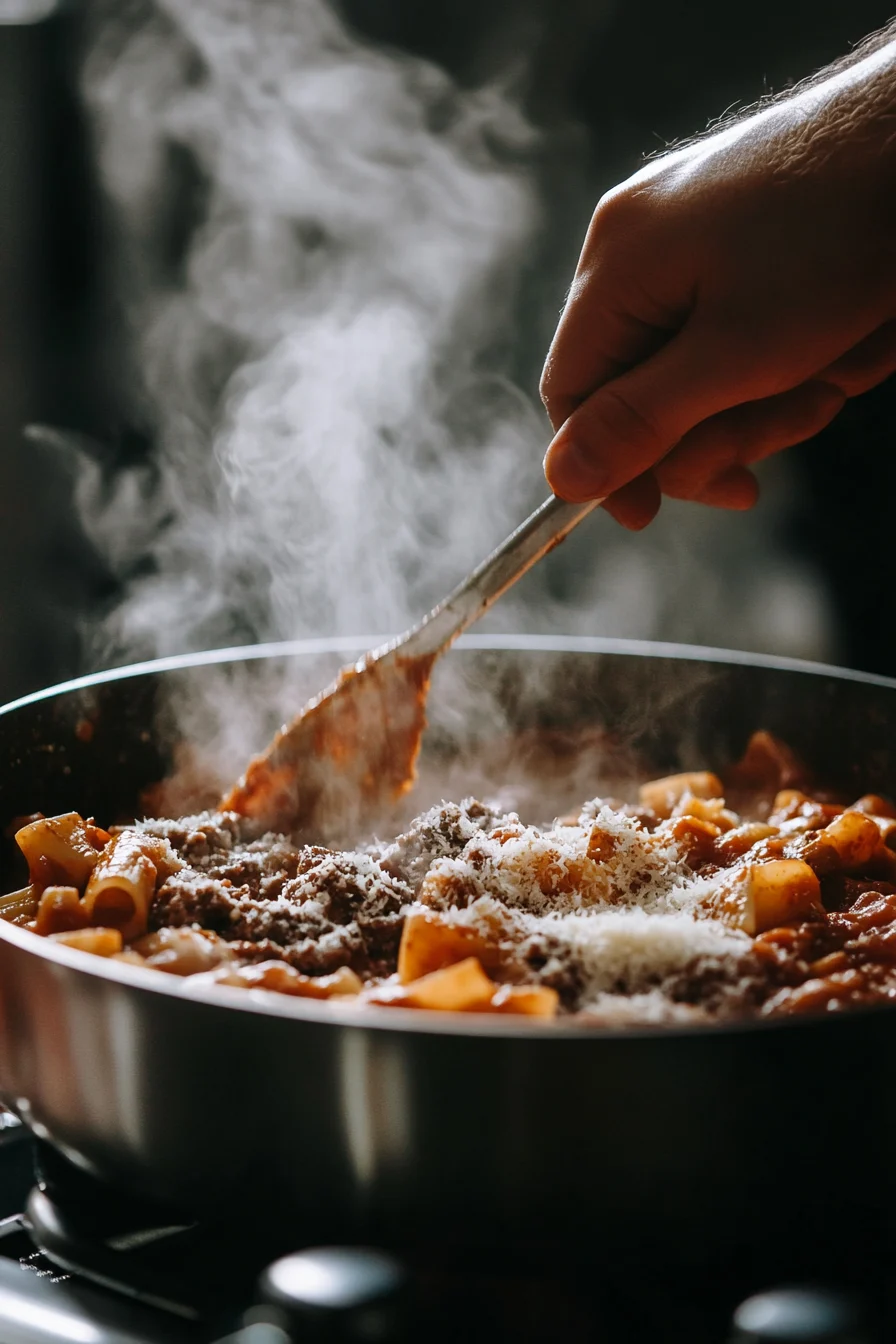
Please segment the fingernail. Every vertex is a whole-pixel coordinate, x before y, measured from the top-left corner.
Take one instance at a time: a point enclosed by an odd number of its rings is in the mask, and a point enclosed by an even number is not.
[[[589,499],[603,497],[608,493],[610,474],[602,464],[594,460],[593,455],[584,445],[561,431],[548,448],[544,461],[544,471],[552,491],[562,498],[577,502]]]

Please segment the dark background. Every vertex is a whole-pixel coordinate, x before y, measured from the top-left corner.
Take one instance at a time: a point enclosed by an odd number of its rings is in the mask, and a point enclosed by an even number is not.
[[[108,226],[93,169],[89,127],[76,92],[86,13],[73,4],[36,23],[0,23],[0,700],[81,671],[80,624],[85,615],[114,599],[114,588],[74,522],[66,452],[23,441],[20,428],[31,419],[65,425],[96,435],[121,456],[146,451],[129,402],[127,343],[107,267]],[[636,168],[642,155],[697,130],[729,108],[786,86],[842,53],[890,17],[886,1],[760,0],[738,8],[696,0],[684,6],[644,0],[397,0],[344,0],[343,13],[356,28],[374,40],[429,56],[469,85],[509,71],[531,116],[546,132],[538,169],[551,223],[533,261],[530,292],[531,339],[519,373],[532,384],[560,297],[592,206],[601,192]],[[895,388],[890,383],[853,403],[820,438],[794,452],[798,484],[782,526],[781,544],[813,560],[834,604],[839,659],[856,667],[896,675],[889,577],[894,486],[893,429],[896,422]],[[172,246],[177,246],[177,217],[172,220]]]

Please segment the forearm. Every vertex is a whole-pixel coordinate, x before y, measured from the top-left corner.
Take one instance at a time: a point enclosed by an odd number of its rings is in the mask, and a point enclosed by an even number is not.
[[[655,160],[728,130],[757,115],[786,102],[791,102],[809,95],[823,85],[830,85],[832,92],[836,81],[838,89],[857,88],[870,75],[876,84],[878,76],[884,86],[891,78],[896,80],[896,18],[889,23],[857,44],[851,51],[794,84],[765,96],[753,103],[739,107],[710,122],[705,130],[675,143],[672,147],[657,151],[645,157]],[[872,58],[878,58],[883,51],[887,53],[878,65]],[[882,87],[879,91],[886,99],[886,90]]]

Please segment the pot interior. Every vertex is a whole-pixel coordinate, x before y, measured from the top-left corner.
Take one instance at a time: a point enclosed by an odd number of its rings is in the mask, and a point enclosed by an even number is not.
[[[404,806],[407,814],[444,797],[500,792],[530,820],[544,820],[597,794],[631,792],[638,778],[679,769],[724,767],[739,755],[752,731],[763,727],[785,740],[807,764],[822,785],[851,794],[896,791],[896,683],[860,675],[763,661],[717,661],[711,652],[596,641],[565,641],[565,648],[522,638],[494,647],[482,639],[465,641],[445,657],[434,678],[418,783]],[[199,750],[189,769],[202,774],[207,800],[243,767],[248,756],[349,658],[343,645],[265,654],[250,649],[105,675],[21,701],[0,712],[0,827],[35,812],[81,811],[106,825],[144,814],[146,788],[184,765],[184,747]],[[0,843],[0,883],[6,891],[21,883],[22,871],[10,834]]]

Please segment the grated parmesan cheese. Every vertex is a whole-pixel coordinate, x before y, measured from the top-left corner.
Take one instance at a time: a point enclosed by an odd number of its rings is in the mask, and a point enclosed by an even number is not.
[[[627,1012],[642,1018],[641,1007],[651,1015],[682,1016],[668,998],[651,988],[702,959],[736,961],[749,947],[752,939],[709,915],[715,881],[692,873],[671,837],[662,831],[647,832],[635,818],[602,806],[578,825],[557,824],[546,831],[506,817],[491,833],[474,836],[457,856],[433,861],[420,887],[418,901],[450,913],[452,919],[492,934],[499,928],[515,942],[542,940],[549,952],[541,973],[546,980],[572,974],[576,981],[582,1010],[607,1013],[607,996],[628,996]]]
[[[302,973],[327,973],[347,963],[373,982],[393,972],[402,925],[409,911],[429,907],[478,932],[498,954],[511,982],[545,984],[557,990],[565,1008],[608,1022],[704,1021],[710,1009],[676,999],[676,983],[697,973],[722,979],[736,996],[741,979],[740,961],[753,943],[749,936],[717,918],[719,885],[731,871],[707,876],[691,868],[676,817],[664,822],[596,799],[584,807],[575,822],[565,819],[545,828],[523,823],[517,815],[469,799],[432,808],[394,840],[354,853],[297,845],[283,836],[243,837],[237,817],[209,813],[175,822],[144,823],[145,830],[168,837],[188,865],[161,885],[153,909],[159,925],[206,927],[240,946],[241,954],[281,955]]]

